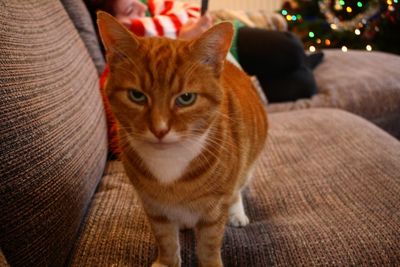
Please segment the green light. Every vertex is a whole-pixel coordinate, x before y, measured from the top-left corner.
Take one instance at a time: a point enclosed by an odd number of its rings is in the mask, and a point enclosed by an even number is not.
[[[298,14],[297,17],[298,21],[299,20],[302,18],[300,14]]]
[[[314,38],[315,34],[313,32],[309,32],[309,36],[310,38]]]
[[[345,5],[345,1],[344,0],[340,0],[339,3],[342,7],[343,6]]]
[[[398,0],[394,0],[394,3],[398,3]]]
[[[284,10],[281,11],[282,15],[286,16],[288,14],[287,10],[282,9]]]
[[[357,2],[357,6],[361,8],[363,6],[362,2],[358,1],[360,2]]]

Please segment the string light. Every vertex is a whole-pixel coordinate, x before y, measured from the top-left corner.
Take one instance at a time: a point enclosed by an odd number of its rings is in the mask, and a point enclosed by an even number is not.
[[[328,39],[325,40],[325,45],[328,46],[332,45],[331,44],[331,41]]]
[[[281,12],[283,16],[286,16],[288,14],[287,10],[283,9]]]
[[[380,22],[387,18],[395,21],[394,14],[389,12],[392,8],[396,10],[400,9],[397,4],[400,0],[374,0],[370,1],[364,0],[349,1],[343,0],[318,0],[319,7],[326,20],[326,24],[333,30],[334,39],[329,40],[318,31],[315,33],[311,31],[312,27],[305,27],[300,29],[303,38],[308,39],[308,48],[309,52],[314,52],[319,49],[333,47],[341,49],[344,53],[348,52],[352,53],[351,39],[359,39],[361,35],[371,42],[374,46],[367,43],[358,47],[369,52],[379,48],[371,41],[379,31],[383,32],[386,28]],[[281,12],[288,21],[294,21],[298,20],[297,24],[303,22],[299,18],[298,11],[292,11],[283,9]],[[340,39],[346,39],[351,42],[342,42]],[[308,22],[308,17],[303,19]],[[343,31],[345,36],[341,38]],[[307,2],[312,0],[303,0]],[[352,35],[353,32],[356,36]],[[293,15],[288,13],[294,13]],[[341,11],[336,11],[340,9]]]
[[[357,24],[361,21],[366,24],[368,19],[372,17],[380,11],[380,5],[375,3],[379,0],[373,0],[374,4],[368,5],[363,12],[357,12],[352,18],[347,20],[343,20],[342,17],[337,15],[332,9],[332,0],[319,0],[318,3],[321,12],[324,16],[331,27],[333,29],[336,31],[338,30],[343,31],[343,30],[348,31],[354,31]],[[348,1],[346,1],[346,4],[343,8],[345,13],[351,15],[355,12],[354,8],[357,8],[357,6],[352,4]],[[360,2],[363,4],[363,8],[366,6],[365,3],[366,0],[356,0],[355,3]],[[344,4],[345,2],[340,2],[340,0],[335,0],[334,5],[340,4]],[[333,23],[336,26],[332,26]],[[387,0],[383,2],[386,3]],[[389,1],[395,1],[391,0]]]
[[[371,2],[364,0],[349,1],[343,0],[320,0],[318,1],[321,13],[325,15],[327,25],[334,31],[334,35],[342,34],[342,31],[348,31],[345,34],[353,32],[356,36],[346,36],[345,38],[359,39],[362,34],[371,41],[377,32],[385,30],[384,25],[379,21],[375,24],[375,19],[386,19],[386,18],[394,20],[393,14],[389,12],[392,8],[396,10],[400,9],[397,5],[400,0],[383,0],[385,1],[372,0]],[[352,52],[350,43],[340,41],[341,36],[337,36],[331,40],[327,39],[318,31],[315,33],[311,31],[312,25],[307,32],[307,28],[301,29],[302,37],[308,39],[308,49],[310,52],[314,52],[319,49],[324,48],[333,47],[341,49],[343,53]],[[373,51],[378,48],[367,43],[363,45],[365,50],[363,51]],[[296,18],[291,17],[288,21],[299,19],[298,15],[296,13]],[[342,11],[339,12],[334,10],[339,10],[339,7]],[[335,39],[339,37],[339,43]],[[346,47],[348,43],[350,47]],[[304,0],[308,1],[312,0]]]

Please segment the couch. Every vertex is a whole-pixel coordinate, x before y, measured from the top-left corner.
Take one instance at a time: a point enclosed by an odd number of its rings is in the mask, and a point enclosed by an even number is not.
[[[0,209],[0,266],[149,266],[156,254],[154,240],[136,194],[119,161],[107,159],[107,126],[98,84],[98,74],[104,61],[101,56],[88,13],[80,0],[1,0],[0,5]],[[344,109],[308,107],[289,111],[269,112],[270,129],[267,145],[256,168],[253,179],[244,192],[244,204],[251,222],[244,228],[226,228],[222,251],[224,266],[400,266],[400,141],[366,119]],[[324,70],[339,69],[343,66],[332,66],[343,54],[331,50],[317,74],[326,77],[316,80],[335,91],[338,73],[324,74]],[[354,58],[385,68],[376,58],[385,59],[393,72],[391,77],[393,88],[398,85],[394,78],[400,68],[399,56],[374,53],[361,56],[354,52]],[[181,237],[183,266],[196,266],[194,235],[191,231],[183,231]],[[378,89],[386,92],[388,85],[376,83]],[[351,85],[363,80],[354,75]],[[399,95],[391,89],[393,100]],[[382,101],[381,109],[390,105]],[[365,105],[378,103],[365,100]],[[392,126],[398,128],[398,121]]]
[[[268,109],[269,112],[277,112],[313,108],[339,108],[360,116],[368,120],[386,131],[400,140],[400,72],[399,67],[400,61],[400,57],[390,54],[382,52],[373,52],[350,50],[345,53],[332,49],[323,50],[324,54],[324,62],[317,67],[314,72],[316,81],[318,86],[318,93],[309,99],[302,99],[291,102],[269,104]]]

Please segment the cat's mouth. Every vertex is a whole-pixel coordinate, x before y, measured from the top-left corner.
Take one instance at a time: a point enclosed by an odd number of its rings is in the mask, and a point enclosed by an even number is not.
[[[145,144],[153,148],[161,150],[170,149],[168,148],[176,147],[179,143],[179,141],[169,141],[169,142],[161,140],[147,140],[143,142],[145,143]]]

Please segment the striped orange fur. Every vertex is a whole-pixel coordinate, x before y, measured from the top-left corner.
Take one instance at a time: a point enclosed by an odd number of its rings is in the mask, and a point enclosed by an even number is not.
[[[159,38],[140,38],[135,36],[118,23],[113,17],[103,12],[98,12],[98,23],[102,39],[106,49],[110,73],[107,83],[106,91],[114,114],[118,121],[123,164],[128,175],[141,199],[158,246],[158,256],[152,266],[180,266],[179,228],[194,228],[197,242],[196,251],[200,266],[223,266],[220,251],[225,225],[228,221],[234,226],[245,226],[249,221],[243,209],[241,190],[246,183],[256,160],[265,143],[267,128],[266,114],[257,94],[247,75],[230,63],[225,61],[233,33],[232,25],[228,23],[217,24],[197,39],[188,41]]]

